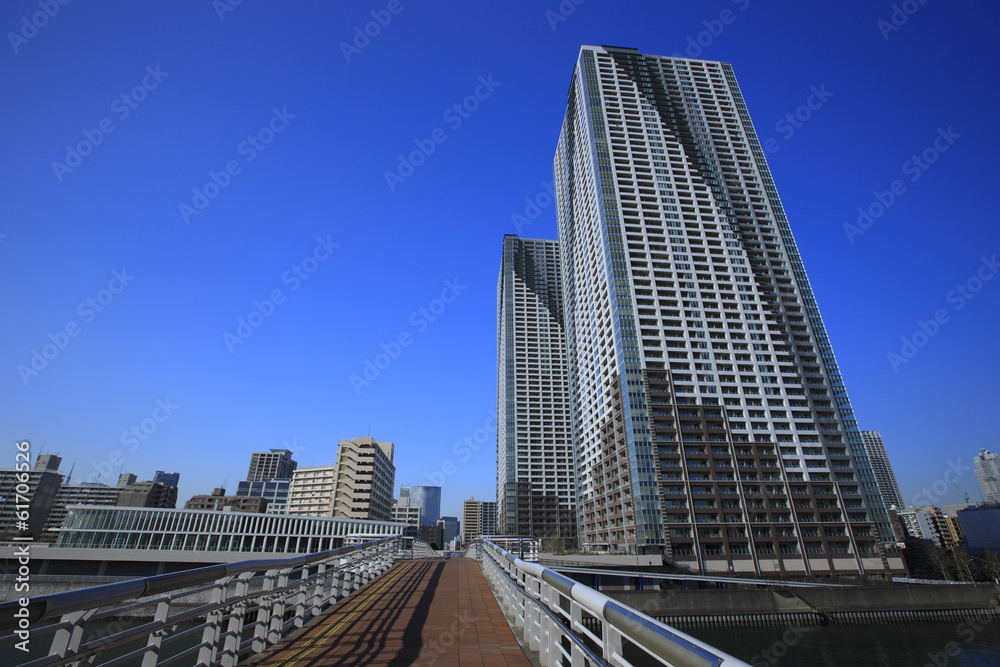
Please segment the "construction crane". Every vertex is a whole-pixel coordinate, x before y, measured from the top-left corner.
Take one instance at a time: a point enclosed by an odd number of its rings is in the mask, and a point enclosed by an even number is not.
[[[960,488],[954,480],[949,480],[954,487],[961,493],[963,494],[964,498],[966,504],[971,504],[969,495]]]

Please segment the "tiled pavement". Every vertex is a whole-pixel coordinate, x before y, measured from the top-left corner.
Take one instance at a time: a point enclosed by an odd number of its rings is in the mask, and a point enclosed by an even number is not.
[[[325,667],[331,665],[413,665],[501,667],[505,665],[527,666],[531,664],[520,648],[476,561],[466,558],[406,560],[354,595],[295,639],[255,663],[255,667]]]

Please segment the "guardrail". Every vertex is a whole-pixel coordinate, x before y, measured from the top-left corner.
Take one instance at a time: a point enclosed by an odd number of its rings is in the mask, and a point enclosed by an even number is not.
[[[610,664],[631,667],[633,661],[648,660],[647,655],[660,664],[672,667],[751,667],[746,663],[612,599],[603,594],[540,565],[524,561],[486,539],[481,538],[481,561],[484,574],[515,631],[520,631],[530,650],[537,651],[542,666],[569,664],[574,666]]]
[[[126,581],[33,598],[23,607],[17,600],[0,604],[0,631],[12,630],[11,634],[0,637],[0,646],[12,645],[30,636],[32,642],[52,634],[49,655],[26,663],[22,667],[52,667],[70,663],[91,664],[97,655],[122,646],[128,651],[99,664],[108,667],[141,658],[142,667],[172,664],[218,665],[234,667],[243,656],[260,653],[300,627],[330,604],[343,599],[390,568],[397,559],[414,556],[408,538],[392,537],[354,546],[285,559],[251,560]],[[87,627],[110,619],[138,615],[154,606],[153,619],[83,643]],[[147,637],[146,645],[129,651],[127,645]],[[38,623],[57,618],[57,622],[42,627]],[[161,656],[169,646],[174,655]]]

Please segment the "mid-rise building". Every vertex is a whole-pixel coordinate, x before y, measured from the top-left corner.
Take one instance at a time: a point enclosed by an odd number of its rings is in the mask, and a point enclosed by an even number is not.
[[[226,511],[254,513],[266,513],[268,501],[260,496],[226,496],[224,488],[216,488],[210,495],[195,495],[185,504],[184,509],[191,510]]]
[[[246,478],[246,482],[261,482],[269,480],[290,480],[298,464],[293,460],[291,451],[286,449],[272,449],[268,452],[252,452],[248,473]]]
[[[394,444],[390,442],[379,442],[370,437],[361,437],[350,440],[344,440],[339,443],[336,465],[336,483],[333,504],[333,516],[338,517],[389,521],[391,517],[392,504],[395,485],[395,467],[393,463]]]
[[[958,537],[949,520],[939,508],[926,506],[897,511],[898,516],[905,526],[910,537],[918,539],[929,540],[939,547],[951,549],[959,545]]]
[[[269,479],[262,481],[240,481],[237,486],[236,497],[260,497],[267,500],[266,514],[288,514],[288,501],[291,483],[291,479]]]
[[[174,486],[168,486],[161,482],[150,481],[135,482],[124,488],[119,496],[117,505],[124,507],[171,508],[176,508],[178,488]]]
[[[992,503],[971,506],[957,511],[957,518],[965,538],[965,543],[969,554],[980,558],[988,550],[994,553],[1000,553],[1000,504]]]
[[[411,505],[409,496],[401,493],[400,497],[395,500],[393,505],[392,516],[393,521],[405,523],[419,528],[420,522],[421,508],[415,505]]]
[[[497,516],[497,502],[489,501],[478,501],[473,498],[463,502],[463,510],[461,523],[463,542],[468,544],[481,535],[498,535]]]
[[[499,532],[574,541],[576,532],[575,472],[573,453],[563,305],[558,243],[552,240],[526,239],[507,234],[504,238],[501,268],[498,283],[497,365],[498,371],[497,400],[497,495]]]
[[[554,163],[560,259],[576,464],[579,546],[588,551],[659,553],[679,564],[701,572],[835,574],[884,573],[881,542],[895,541],[816,299],[731,65],[725,63],[646,55],[628,48],[583,46],[574,71]],[[903,572],[902,556],[887,553],[890,570]]]
[[[334,463],[324,465],[300,466],[294,472],[289,488],[287,513],[291,515],[328,517],[333,516],[333,500],[336,483],[337,472]]]
[[[407,497],[410,505],[420,507],[420,526],[436,526],[441,515],[440,511],[441,499],[441,486],[411,486],[402,488],[400,492],[400,499]]]
[[[1000,454],[994,453],[983,448],[974,459],[974,468],[976,478],[986,502],[991,503],[1000,503]]]
[[[0,539],[9,540],[16,536],[30,536],[35,539],[40,539],[64,476],[58,473],[61,457],[54,455],[43,455],[38,457],[32,470],[0,470]],[[18,517],[19,511],[27,510],[27,520]]]
[[[456,550],[460,541],[460,520],[456,517],[449,517],[441,516],[438,521],[438,526],[442,529],[443,549]]]
[[[907,506],[903,499],[880,433],[876,431],[861,431],[862,441],[871,464],[876,484],[881,495],[886,508],[894,507],[898,509],[903,509]]]

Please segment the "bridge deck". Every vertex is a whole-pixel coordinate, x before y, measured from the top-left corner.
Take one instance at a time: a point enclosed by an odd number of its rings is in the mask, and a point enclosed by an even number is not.
[[[307,631],[255,663],[255,667],[325,667],[331,665],[436,665],[527,666],[531,664],[522,651],[476,562],[468,558],[405,560],[357,593],[311,626]]]

